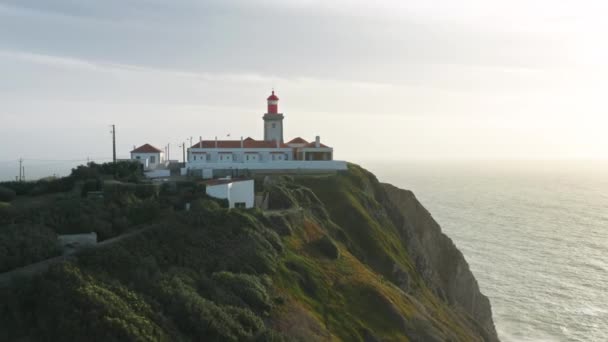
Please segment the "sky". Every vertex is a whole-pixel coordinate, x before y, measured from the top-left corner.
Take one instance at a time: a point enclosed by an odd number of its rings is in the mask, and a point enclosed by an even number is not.
[[[362,163],[369,161],[524,159],[608,159],[608,145],[606,92],[608,84],[608,23],[604,18],[608,5],[602,1],[494,0],[361,1],[357,0],[263,0],[173,0],[0,0],[0,180],[18,175],[17,159],[23,158],[27,176],[36,177],[65,172],[76,163],[88,160],[107,161],[112,157],[110,125],[116,124],[118,157],[127,157],[133,146],[148,143],[161,147],[170,144],[172,159],[179,156],[178,145],[192,138],[263,137],[262,120],[266,97],[274,87],[281,100],[278,108],[285,114],[284,128],[286,139],[299,136],[309,140],[320,134],[322,142],[335,148],[335,158]]]

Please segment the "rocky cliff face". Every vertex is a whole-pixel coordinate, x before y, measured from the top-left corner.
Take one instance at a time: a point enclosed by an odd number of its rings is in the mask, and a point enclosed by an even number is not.
[[[419,341],[470,340],[498,341],[492,318],[489,300],[480,291],[477,283],[462,254],[442,231],[430,214],[417,200],[411,191],[399,189],[391,185],[379,183],[374,175],[355,165],[350,165],[348,173],[330,177],[303,177],[292,180],[304,189],[310,189],[319,200],[319,205],[308,196],[302,196],[302,189],[298,190],[301,197],[306,197],[304,208],[315,208],[316,217],[327,215],[327,219],[317,220],[326,234],[344,248],[343,255],[352,255],[358,263],[383,277],[400,289],[400,295],[411,302],[404,307],[394,305],[393,311],[402,321],[401,333],[410,340]],[[367,337],[374,337],[376,332],[369,327],[366,331]],[[376,300],[390,302],[387,295]]]
[[[425,281],[431,289],[451,305],[471,316],[475,322],[480,325],[480,331],[487,341],[497,341],[490,303],[487,297],[480,292],[478,284],[461,252],[456,248],[451,239],[442,232],[440,227],[430,214],[420,203],[411,191],[401,189],[389,184],[382,184],[390,203],[384,203],[395,208],[401,216],[395,222],[403,230],[408,232],[407,247],[416,260],[416,267],[424,276]]]

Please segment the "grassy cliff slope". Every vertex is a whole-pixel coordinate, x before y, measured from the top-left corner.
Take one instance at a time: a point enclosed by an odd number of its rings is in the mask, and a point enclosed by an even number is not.
[[[211,200],[197,199],[189,212],[165,210],[155,212],[156,223],[147,224],[144,231],[114,244],[80,253],[75,261],[62,263],[31,279],[16,279],[13,286],[0,289],[0,327],[0,340],[125,341],[328,341],[497,341],[488,300],[481,294],[462,256],[425,211],[413,209],[414,197],[379,183],[373,175],[357,166],[350,164],[348,172],[329,176],[274,177],[263,180],[263,188],[269,195],[270,210],[226,210]]]

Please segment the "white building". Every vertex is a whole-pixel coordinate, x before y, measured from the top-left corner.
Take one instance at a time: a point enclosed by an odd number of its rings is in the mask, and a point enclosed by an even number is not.
[[[268,110],[263,116],[264,126],[264,140],[256,140],[250,137],[238,140],[202,140],[190,147],[188,153],[186,171],[195,174],[199,173],[205,178],[212,178],[216,170],[288,171],[292,170],[313,171],[323,171],[346,170],[346,162],[333,160],[333,148],[322,144],[318,135],[311,143],[299,137],[293,139],[285,143],[283,137],[283,123],[284,115],[278,112],[278,98],[274,92],[267,98]]]
[[[206,192],[209,196],[221,199],[227,199],[229,203],[229,208],[250,208],[254,207],[254,180],[250,179],[218,179],[205,182],[206,188]]]
[[[141,146],[136,148],[131,151],[131,159],[140,161],[144,166],[144,170],[150,170],[155,169],[164,163],[164,152],[161,150],[149,144],[145,144]]]

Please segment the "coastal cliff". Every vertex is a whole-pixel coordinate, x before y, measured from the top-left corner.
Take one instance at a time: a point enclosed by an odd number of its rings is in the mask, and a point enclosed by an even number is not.
[[[141,200],[122,191],[117,199],[105,198],[105,204],[78,198],[79,207],[96,206],[82,222],[114,223],[115,215],[99,215],[116,200],[124,207],[137,204],[137,215],[154,211],[154,221],[140,219],[137,232],[115,243],[84,251],[30,279],[16,279],[12,286],[0,289],[0,325],[7,328],[0,332],[0,340],[183,341],[202,340],[235,341],[245,340],[260,341],[497,341],[489,301],[481,292],[463,256],[411,192],[378,182],[375,176],[358,166],[350,164],[348,171],[332,175],[282,177],[274,176],[256,179],[258,190],[268,197],[268,210],[227,210],[194,186],[186,192],[168,191]],[[13,224],[41,223],[39,217],[23,212],[3,221]],[[185,198],[192,203],[190,212],[175,210]],[[44,209],[36,208],[36,213],[44,213]],[[60,224],[48,228],[59,230]]]
[[[407,241],[407,248],[416,259],[416,266],[423,276],[428,286],[443,299],[459,310],[464,310],[476,323],[481,325],[480,331],[487,341],[497,341],[490,303],[487,297],[481,293],[477,282],[464,257],[447,235],[443,234],[440,227],[430,214],[420,203],[411,191],[400,189],[390,184],[382,184],[391,202],[403,217],[403,221],[400,222],[402,229],[407,230],[414,234]]]

